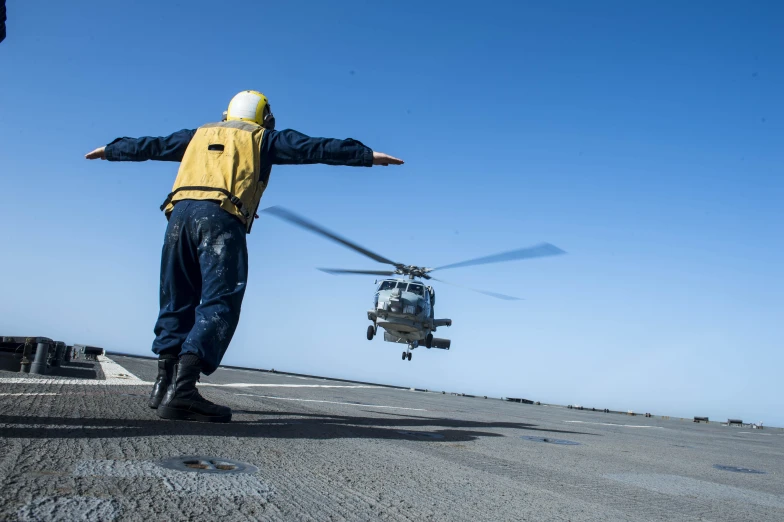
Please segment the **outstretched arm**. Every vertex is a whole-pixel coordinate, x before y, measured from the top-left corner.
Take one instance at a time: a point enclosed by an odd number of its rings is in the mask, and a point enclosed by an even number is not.
[[[375,152],[360,142],[351,138],[343,140],[339,139],[310,137],[304,134],[293,130],[288,129],[280,131],[267,131],[262,147],[262,153],[266,152],[271,164],[319,164],[369,167],[373,165],[401,165],[403,161],[383,153]]]
[[[184,129],[164,137],[119,138],[104,147],[98,148],[85,155],[85,159],[99,159],[113,161],[143,161],[150,160],[178,162],[182,160],[186,149],[196,131]]]

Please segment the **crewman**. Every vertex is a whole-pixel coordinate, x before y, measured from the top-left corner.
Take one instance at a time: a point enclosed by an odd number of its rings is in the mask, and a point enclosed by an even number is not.
[[[160,310],[154,329],[153,351],[158,357],[158,374],[147,404],[162,418],[208,422],[230,422],[231,408],[209,402],[199,394],[196,385],[201,373],[209,376],[217,369],[229,345],[238,324],[248,276],[248,256],[246,237],[250,232],[274,164],[319,164],[370,167],[374,165],[403,165],[403,160],[373,150],[354,139],[313,138],[293,130],[275,131],[275,120],[267,97],[260,92],[248,90],[233,97],[220,122],[208,123],[194,130],[181,130],[165,137],[119,138],[85,155],[87,160],[140,161],[152,160],[180,162],[179,170],[171,192],[160,207],[168,221],[162,249],[159,296]]]

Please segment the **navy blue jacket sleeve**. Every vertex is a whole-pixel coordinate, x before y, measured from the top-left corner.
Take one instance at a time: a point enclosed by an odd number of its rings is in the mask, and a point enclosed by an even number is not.
[[[6,38],[6,19],[7,21],[6,12],[6,4],[5,0],[0,0],[0,43]]]
[[[293,130],[266,131],[261,147],[262,169],[271,165],[318,164],[371,167],[373,160],[373,150],[356,140],[311,137]],[[105,151],[106,159],[110,161],[142,161],[153,160],[178,162],[182,160],[188,145],[197,130],[184,129],[164,137],[118,138],[106,146]]]
[[[262,156],[271,164],[287,165],[296,164],[325,164],[330,165],[371,167],[373,159],[373,150],[358,141],[353,139],[339,139],[311,137],[294,130],[287,129],[279,131],[266,131],[265,137],[262,143]]]
[[[183,129],[165,137],[117,138],[105,147],[105,156],[108,161],[143,161],[150,160],[178,162],[182,160],[188,145],[195,134],[196,130]]]

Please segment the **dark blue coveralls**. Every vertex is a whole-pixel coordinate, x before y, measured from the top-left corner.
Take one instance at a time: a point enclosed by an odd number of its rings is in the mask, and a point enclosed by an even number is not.
[[[158,355],[178,356],[190,353],[200,358],[202,373],[209,375],[217,369],[228,347],[238,324],[248,276],[248,257],[245,225],[236,217],[221,209],[216,200],[183,200],[176,203],[169,217],[162,250],[160,281],[160,311],[154,330],[156,336],[151,350]],[[314,138],[292,130],[266,130],[261,146],[261,179],[267,184],[273,164],[317,164],[372,167],[373,151],[357,140],[347,139]],[[196,129],[179,131],[165,137],[118,138],[105,147],[107,161],[181,161]]]

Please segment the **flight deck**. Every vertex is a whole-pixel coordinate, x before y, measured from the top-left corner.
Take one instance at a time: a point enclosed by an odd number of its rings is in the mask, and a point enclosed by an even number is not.
[[[446,390],[423,391],[261,371],[222,368],[199,383],[203,396],[233,408],[233,419],[229,425],[160,420],[146,403],[156,372],[155,360],[111,354],[92,362],[74,362],[67,377],[0,371],[0,520],[467,520],[727,520],[784,520],[784,430],[767,428],[760,430],[672,419],[650,418],[464,396]]]

